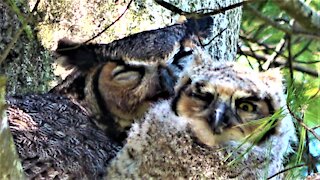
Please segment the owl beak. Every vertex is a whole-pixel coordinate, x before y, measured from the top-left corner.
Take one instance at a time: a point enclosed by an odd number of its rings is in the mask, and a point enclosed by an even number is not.
[[[209,119],[209,123],[212,129],[215,134],[221,134],[222,132],[223,127],[227,124],[226,114],[227,105],[225,103],[221,102],[216,104],[214,110],[216,112],[212,113],[212,114]]]

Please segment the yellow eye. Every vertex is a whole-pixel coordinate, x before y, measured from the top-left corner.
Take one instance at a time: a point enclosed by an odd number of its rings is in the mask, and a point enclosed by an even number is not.
[[[249,112],[253,112],[255,110],[255,106],[252,104],[247,102],[243,102],[239,104],[238,107],[239,108],[244,111]]]

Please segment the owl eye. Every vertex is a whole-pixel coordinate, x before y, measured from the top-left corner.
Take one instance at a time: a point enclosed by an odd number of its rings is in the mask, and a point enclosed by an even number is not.
[[[119,84],[122,85],[136,84],[139,83],[143,76],[143,72],[142,74],[140,70],[139,72],[139,69],[126,67],[127,66],[117,66],[112,72],[113,81],[114,81]]]
[[[249,102],[242,102],[238,104],[238,108],[242,110],[242,111],[251,112],[255,111],[256,109],[255,105]]]
[[[194,98],[199,99],[206,102],[210,102],[214,99],[214,95],[208,92],[203,93],[199,92],[191,92],[189,96],[193,97]]]

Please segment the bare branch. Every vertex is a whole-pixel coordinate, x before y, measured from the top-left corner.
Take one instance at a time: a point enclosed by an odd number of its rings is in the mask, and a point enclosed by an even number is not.
[[[278,29],[286,33],[287,34],[291,35],[295,35],[302,36],[310,38],[315,38],[320,40],[320,35],[318,34],[309,33],[303,32],[294,32],[292,29],[278,23],[269,18],[270,17],[265,16],[262,14],[257,10],[255,8],[248,4],[244,4],[246,5],[244,7],[248,10],[254,15],[261,20],[277,29]]]
[[[318,139],[320,142],[320,136],[316,133],[314,129],[309,127],[304,123],[302,119],[295,115],[290,108],[288,102],[287,105],[286,105],[289,112],[292,117],[297,120],[297,121],[301,126],[314,135],[314,137]]]
[[[162,0],[155,0],[156,3],[165,8],[171,11],[172,12],[177,13],[175,14],[184,15],[189,13],[187,12],[186,12],[171,4]]]
[[[272,1],[275,3],[283,10],[285,11],[292,17],[301,25],[302,25],[304,30],[306,30],[319,33],[320,29],[320,14],[315,11],[302,1],[300,0],[283,0],[279,1]]]
[[[177,14],[183,15],[187,17],[188,18],[199,18],[207,16],[212,16],[218,14],[223,13],[227,11],[235,8],[240,7],[254,0],[241,1],[243,2],[236,3],[229,6],[218,9],[202,9],[192,12],[186,12],[173,5],[162,0],[156,0],[154,1],[163,7]],[[208,11],[209,12],[204,12],[204,11]]]
[[[100,36],[102,34],[107,30],[118,21],[122,18],[125,13],[126,13],[133,1],[134,0],[130,0],[126,8],[122,14],[114,21],[104,29],[102,31],[95,35],[94,36],[83,43],[81,44],[85,44]]]
[[[304,66],[302,66],[296,63],[293,63],[292,65],[293,69],[310,75],[315,77],[319,77],[319,75],[317,71]],[[246,54],[245,55],[249,56],[262,61],[267,61],[267,58],[265,58],[269,55],[263,55],[254,54],[249,50],[242,49],[242,52]],[[287,67],[287,65],[286,60],[282,58],[279,58],[273,62],[277,66],[283,66]],[[239,51],[238,53],[240,53]]]
[[[281,52],[285,46],[286,42],[286,39],[284,38],[282,38],[275,48],[273,53],[269,56],[267,60],[263,65],[264,66],[262,66],[264,70],[267,70],[269,67],[271,63],[273,63],[280,53],[278,52]]]
[[[314,127],[311,129],[315,129],[314,130],[318,128],[320,128],[320,125]]]
[[[294,59],[299,56],[308,49],[308,48],[312,42],[312,40],[309,40],[305,46],[298,52],[293,56],[293,60]]]

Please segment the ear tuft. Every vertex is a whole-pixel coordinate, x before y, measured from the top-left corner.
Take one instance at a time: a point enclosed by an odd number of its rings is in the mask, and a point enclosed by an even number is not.
[[[61,56],[62,60],[61,63],[64,68],[70,69],[75,67],[79,69],[80,70],[88,70],[98,62],[97,56],[94,50],[94,45],[90,44],[88,45],[84,45],[80,43],[73,42],[68,39],[64,38],[58,41],[58,45],[56,51],[56,53],[60,59]]]

